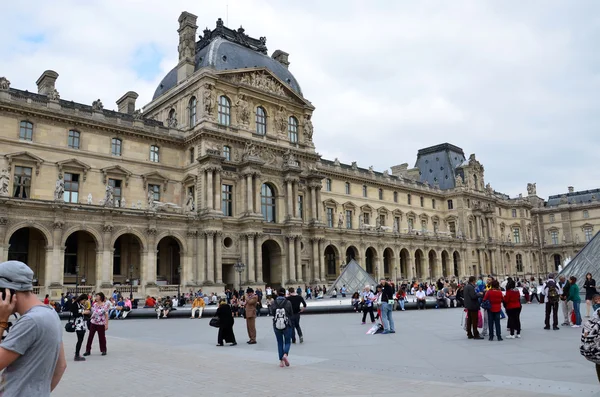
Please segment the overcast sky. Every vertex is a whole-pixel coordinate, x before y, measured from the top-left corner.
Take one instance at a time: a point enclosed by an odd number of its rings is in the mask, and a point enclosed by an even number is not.
[[[444,142],[453,143],[479,159],[485,167],[485,178],[495,189],[514,196],[526,192],[527,182],[537,182],[538,196],[564,193],[571,184],[578,190],[600,188],[600,171],[597,167],[600,147],[600,1],[455,1],[352,1],[348,0],[290,1],[198,1],[34,1],[5,3],[0,31],[0,76],[6,76],[15,88],[37,91],[35,82],[44,70],[51,69],[60,74],[57,85],[61,98],[89,104],[99,97],[107,109],[116,109],[115,101],[130,89],[140,94],[138,105],[148,103],[161,78],[177,64],[178,16],[184,10],[198,15],[199,35],[205,27],[213,28],[219,16],[233,29],[243,25],[250,37],[266,36],[270,55],[276,48],[290,53],[290,69],[300,83],[305,96],[316,106],[314,118],[316,148],[326,159],[337,157],[343,162],[358,161],[359,166],[373,166],[379,171],[404,162],[414,166],[418,149]]]

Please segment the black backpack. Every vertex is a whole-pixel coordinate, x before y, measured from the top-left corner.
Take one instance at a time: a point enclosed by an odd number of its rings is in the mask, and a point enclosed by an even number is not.
[[[547,284],[548,291],[547,296],[548,302],[553,303],[558,303],[560,299],[560,295],[556,284],[554,281],[550,280]]]

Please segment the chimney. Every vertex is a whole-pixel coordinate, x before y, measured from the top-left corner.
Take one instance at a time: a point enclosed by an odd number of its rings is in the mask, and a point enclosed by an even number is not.
[[[393,166],[391,167],[392,175],[398,177],[400,177],[406,175],[408,168],[408,163],[402,163],[404,164]]]
[[[50,70],[46,70],[40,77],[36,82],[38,89],[38,94],[47,95],[54,92],[55,88],[55,83],[59,75],[54,71]]]
[[[178,31],[179,35],[179,44],[178,48],[179,56],[179,63],[177,67],[177,83],[179,83],[193,74],[195,70],[195,60],[196,44],[195,40],[197,28],[196,22],[198,17],[187,12],[182,12],[178,20],[179,22],[179,27]]]
[[[574,187],[573,186],[569,186],[568,188],[568,192],[571,193],[575,192],[574,191]]]
[[[290,63],[288,59],[289,54],[281,50],[277,50],[275,51],[274,51],[271,57],[275,60],[282,64],[285,68],[288,68]]]
[[[118,112],[122,113],[133,114],[135,111],[135,103],[138,96],[137,92],[129,91],[116,101],[116,103],[118,106]]]

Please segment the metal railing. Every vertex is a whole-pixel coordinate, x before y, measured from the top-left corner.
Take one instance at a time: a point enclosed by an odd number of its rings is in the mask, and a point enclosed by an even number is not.
[[[66,288],[66,292],[69,292],[73,294],[77,293],[81,294],[84,293],[91,294],[95,287],[93,286],[69,286],[67,287]]]
[[[160,293],[165,292],[177,292],[180,287],[179,285],[159,285],[158,288]]]
[[[115,286],[114,289],[120,294],[124,296],[130,293],[137,294],[139,291],[140,286],[119,285],[121,286]]]

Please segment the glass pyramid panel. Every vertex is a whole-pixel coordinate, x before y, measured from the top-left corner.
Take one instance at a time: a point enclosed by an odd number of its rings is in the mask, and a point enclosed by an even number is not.
[[[589,271],[595,280],[600,280],[600,231],[584,247],[558,274],[566,277],[575,276],[580,287],[582,287],[585,280],[585,276]]]
[[[369,274],[353,259],[351,259],[342,271],[340,275],[331,286],[328,290],[327,293],[330,297],[335,287],[339,292],[343,286],[346,285],[347,292],[350,296],[355,292],[361,292],[366,285],[370,285],[373,289],[377,284],[377,283],[370,274]]]

